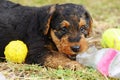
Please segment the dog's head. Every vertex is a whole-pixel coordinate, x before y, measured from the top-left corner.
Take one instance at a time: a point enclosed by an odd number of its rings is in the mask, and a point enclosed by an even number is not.
[[[50,32],[51,37],[57,48],[59,52],[66,53],[64,54],[72,55],[82,52],[86,50],[88,46],[87,42],[85,38],[91,33],[92,25],[92,20],[90,15],[82,5],[70,4],[61,4],[63,5],[58,5],[54,6],[54,9],[52,6],[51,11],[52,15],[49,17],[47,27],[46,25],[46,29],[44,33],[47,34],[49,32]]]

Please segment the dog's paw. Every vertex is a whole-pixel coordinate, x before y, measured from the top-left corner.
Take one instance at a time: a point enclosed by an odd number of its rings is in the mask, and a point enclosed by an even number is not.
[[[72,61],[67,63],[66,63],[64,67],[67,69],[76,70],[80,70],[84,68],[84,66],[83,66],[77,62],[76,61]]]

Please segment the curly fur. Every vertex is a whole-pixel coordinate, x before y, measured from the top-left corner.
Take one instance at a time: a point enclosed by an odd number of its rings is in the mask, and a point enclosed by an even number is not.
[[[19,39],[20,40],[24,41],[27,44],[29,51],[25,62],[28,63],[36,63],[42,65],[53,67],[55,68],[61,65],[65,67],[74,63],[78,65],[80,68],[80,64],[76,63],[78,62],[73,61],[66,56],[66,54],[61,53],[63,52],[58,51],[57,44],[56,45],[53,39],[55,39],[51,37],[50,31],[51,29],[49,28],[56,29],[60,26],[55,26],[61,23],[58,22],[63,20],[63,17],[60,17],[61,15],[67,18],[69,22],[69,19],[70,21],[69,14],[74,14],[74,12],[77,8],[75,5],[75,4],[51,5],[40,7],[34,7],[22,6],[19,4],[14,3],[9,1],[3,0],[1,0],[0,3],[0,53],[1,51],[0,56],[4,56],[4,49],[5,47],[10,41]],[[81,15],[86,12],[82,6],[77,7],[80,8],[80,11],[78,10],[79,14]],[[73,12],[68,6],[72,7],[76,8]],[[88,25],[90,25],[89,31],[91,28],[91,24],[92,23],[88,22]],[[62,11],[64,8],[65,7],[66,7],[66,10]],[[75,16],[79,17],[81,16],[77,15]],[[90,15],[86,15],[89,17],[90,17]],[[89,18],[87,18],[88,20],[89,22]],[[69,8],[68,10],[67,7]],[[76,11],[75,13],[77,13]]]

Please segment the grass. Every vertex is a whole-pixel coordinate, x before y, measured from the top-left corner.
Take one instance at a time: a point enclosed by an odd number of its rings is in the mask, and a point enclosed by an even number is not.
[[[9,80],[117,80],[119,79],[108,78],[110,77],[105,77],[99,73],[99,72],[92,68],[88,67],[87,67],[83,70],[77,71],[73,71],[68,69],[64,70],[60,68],[58,69],[45,68],[37,65],[20,64],[16,64],[7,62],[8,63],[5,62],[1,63],[0,64],[0,72],[5,75],[5,77]],[[93,36],[96,37],[96,36],[100,38],[97,41],[99,45],[99,40],[101,37],[102,32],[108,28],[113,27],[120,27],[120,5],[119,7],[120,0],[10,0],[18,3],[19,3],[23,5],[32,6],[41,6],[49,4],[64,3],[75,3],[84,5],[86,8],[91,14],[93,18]]]
[[[37,65],[32,65],[22,64],[6,63],[1,63],[0,68],[0,72],[4,74],[5,75],[7,79],[14,80],[57,80],[55,79],[62,80],[107,80],[107,79],[109,80],[109,78],[106,78],[103,76],[98,72],[94,69],[93,68],[87,67],[83,70],[79,71],[75,71],[68,69],[64,70],[60,68],[59,69],[55,69],[47,68],[47,69]],[[116,80],[118,79],[113,79]]]

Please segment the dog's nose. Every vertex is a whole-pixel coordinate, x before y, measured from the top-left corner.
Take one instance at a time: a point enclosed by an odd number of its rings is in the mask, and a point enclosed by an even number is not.
[[[79,52],[80,46],[72,46],[71,48],[73,52]]]

